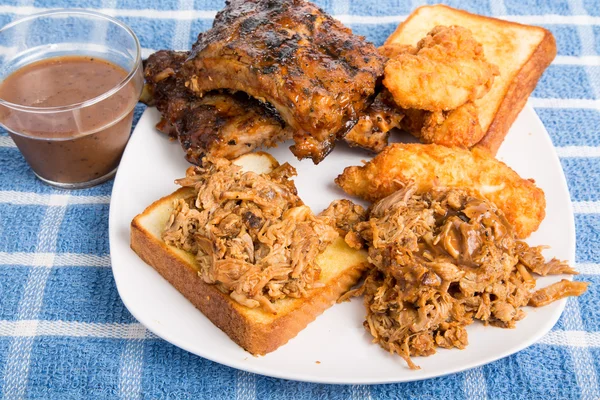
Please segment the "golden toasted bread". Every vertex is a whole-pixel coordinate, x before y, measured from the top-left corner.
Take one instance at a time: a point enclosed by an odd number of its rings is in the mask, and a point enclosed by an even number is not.
[[[261,308],[249,308],[234,301],[228,294],[221,291],[214,285],[205,283],[198,274],[198,268],[194,255],[166,244],[161,237],[163,231],[172,212],[175,200],[192,196],[194,189],[182,188],[150,205],[145,211],[134,218],[131,225],[131,248],[147,263],[154,268],[210,320],[240,346],[255,355],[262,355],[273,351],[294,337],[320,314],[335,303],[339,297],[354,285],[368,265],[366,252],[351,249],[341,237],[332,242],[316,259],[321,269],[319,281],[324,286],[311,289],[309,296],[297,299],[289,298],[276,300],[273,304],[277,314],[270,313]],[[241,157],[233,162],[245,169],[260,173],[268,172],[278,165],[272,157],[264,153],[258,155],[253,153]]]
[[[473,14],[441,5],[419,7],[386,39],[385,45],[414,45],[436,26],[461,26],[470,30],[475,38],[483,47],[487,61],[499,67],[500,75],[496,76],[491,90],[481,98],[475,101],[479,114],[479,122],[485,135],[476,146],[495,154],[512,124],[525,104],[528,97],[535,87],[544,70],[548,67],[556,55],[556,44],[553,35],[544,28],[525,25]]]

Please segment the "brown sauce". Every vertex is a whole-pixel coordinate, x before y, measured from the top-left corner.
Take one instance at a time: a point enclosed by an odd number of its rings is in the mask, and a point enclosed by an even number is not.
[[[0,106],[0,122],[8,128],[16,144],[34,171],[41,177],[54,182],[67,183],[86,182],[103,176],[116,169],[129,136],[134,106],[139,96],[131,80],[127,85],[105,99],[85,107],[79,107],[69,111],[42,112],[38,110],[27,112],[4,106]],[[8,76],[0,85],[0,98],[11,103],[31,107],[53,107],[70,106],[93,99],[113,89],[126,78],[127,72],[119,66],[98,58],[79,56],[65,56],[45,59],[25,66]]]

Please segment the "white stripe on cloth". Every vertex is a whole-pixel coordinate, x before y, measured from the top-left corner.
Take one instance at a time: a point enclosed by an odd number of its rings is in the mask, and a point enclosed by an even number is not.
[[[600,275],[600,264],[598,263],[577,263],[576,265],[576,269],[580,274],[587,275]]]
[[[483,367],[478,367],[469,370],[463,373],[464,380],[464,384],[463,388],[466,399],[471,400],[483,400],[488,398],[487,391],[487,386],[483,372]]]
[[[350,11],[350,0],[333,0],[332,5],[332,14],[335,15],[344,15],[349,13]]]
[[[573,202],[574,213],[579,214],[596,214],[600,213],[600,201],[580,201],[578,202]]]
[[[570,56],[562,56],[558,55],[553,61],[552,64],[557,65],[574,65],[595,66],[600,66],[600,56],[594,55]]]
[[[171,48],[176,49],[184,49],[190,48],[190,41],[191,27],[192,19],[181,19],[177,20],[174,35],[172,39]],[[179,0],[178,5],[178,10],[186,12],[193,12],[194,8],[194,0]]]
[[[20,205],[57,205],[66,204],[67,199],[70,204],[106,204],[110,203],[110,195],[88,196],[78,196],[49,194],[42,194],[30,192],[8,191],[0,191],[0,204],[5,203]]]
[[[411,9],[416,9],[416,8],[427,4],[427,1],[425,0],[411,0]],[[397,22],[399,22],[402,20],[406,19],[407,16],[401,16],[397,18],[402,18]]]
[[[596,45],[594,32],[592,27],[587,25],[577,26],[578,35],[580,40],[582,56],[596,56],[597,54],[595,46]],[[586,73],[588,78],[589,84],[593,92],[596,99],[600,99],[600,78],[599,69],[588,66],[585,66]],[[575,14],[585,14],[586,10],[581,0],[570,0],[569,5],[570,11]]]
[[[158,338],[139,323],[95,323],[54,320],[50,321],[40,320],[20,320],[14,321],[0,320],[0,337],[7,337],[11,336],[20,337],[43,336],[74,337],[90,337],[99,338],[149,340]],[[600,332],[588,332],[581,330],[572,330],[568,331],[557,330],[547,333],[537,344],[563,346],[600,348]],[[594,268],[598,274],[600,270],[600,264],[577,264],[577,269],[581,272],[589,268]],[[356,385],[354,392],[360,393],[364,385]]]
[[[37,264],[36,257],[40,255],[47,257],[52,256],[48,253],[25,253],[21,252],[15,253],[10,253],[0,252],[0,265],[14,265],[30,267],[70,267],[74,266],[79,267],[111,267],[110,255],[101,256],[90,254],[60,253],[54,255],[54,260],[53,265],[50,266]]]
[[[218,10],[194,10],[190,11],[178,10],[136,9],[112,8],[100,8],[92,10],[105,14],[118,17],[132,17],[154,19],[179,20],[213,20]],[[524,24],[543,25],[600,25],[600,17],[585,15],[563,15],[548,14],[544,15],[495,15],[496,18],[503,19]],[[404,21],[408,15],[368,16],[342,14],[338,14],[333,16],[345,24],[375,24],[398,23]],[[50,10],[50,8],[23,6],[0,5],[0,14],[28,15],[34,13]],[[413,0],[419,4],[424,3],[426,1]]]
[[[577,346],[582,342],[586,342],[585,335],[570,333],[566,335],[570,357],[574,366],[575,377],[581,392],[581,398],[588,399],[596,399],[600,398],[598,383],[594,361],[592,355],[587,346],[583,347]],[[577,298],[569,298],[564,313],[565,329],[572,331],[584,331],[583,323],[580,312],[579,303]],[[578,34],[581,44],[581,56],[596,56],[594,34],[591,26],[587,24],[577,24]],[[595,109],[599,109],[600,87],[600,78],[595,70],[589,65],[584,66],[588,80],[594,94],[595,99]],[[580,0],[570,0],[568,5],[572,14],[582,15],[587,13],[585,8]],[[589,204],[573,203],[574,212],[578,212],[590,210]]]
[[[145,335],[146,328],[133,325],[129,325],[127,333],[127,340],[124,345],[120,360],[120,378],[119,387],[120,395],[121,399],[134,400],[141,398],[142,378],[142,372],[144,353],[144,345],[142,339]],[[111,9],[116,7],[116,0],[104,0],[102,4],[103,8]],[[192,23],[185,21],[184,24]]]
[[[561,147],[554,147],[559,157],[564,158],[591,158],[600,157],[600,147],[590,146],[565,146]]]
[[[542,98],[530,97],[528,101],[530,105],[536,108],[570,109],[600,109],[600,99],[570,99],[548,98]]]
[[[16,145],[12,139],[8,136],[0,136],[0,147],[16,147]]]
[[[568,347],[573,347],[584,348],[588,347],[593,348],[600,348],[600,332],[572,331],[567,331],[558,330],[554,331],[551,331],[543,337],[537,342],[538,344]]]
[[[120,381],[119,386],[120,396],[122,399],[133,400],[141,398],[142,378],[144,351],[144,342],[138,339],[136,340],[130,340],[126,342],[121,358],[120,371]]]
[[[372,398],[371,394],[370,387],[366,385],[352,385],[351,388],[351,396],[352,400],[371,400]]]
[[[93,28],[93,32],[91,33],[91,37],[93,37],[95,41],[102,43],[106,42],[109,26],[108,24],[98,24]],[[102,8],[109,9],[116,8],[117,4],[116,5],[116,0],[103,0],[102,3]]]
[[[550,14],[546,15],[509,15],[493,16],[496,18],[502,19],[523,24],[536,25],[600,25],[600,17],[594,17],[587,15],[557,15]],[[346,24],[375,24],[398,23],[404,21],[408,15],[373,16],[343,15],[334,15],[335,18]]]
[[[572,362],[576,380],[581,393],[581,399],[600,399],[600,394],[598,387],[598,383],[594,361],[585,336],[573,332],[566,334],[567,344],[567,348]],[[585,331],[580,312],[579,303],[577,298],[569,298],[563,314],[564,322],[564,327],[569,331],[581,332]],[[582,343],[587,344],[582,347]]]
[[[141,398],[142,378],[142,374],[144,358],[144,344],[143,340],[146,335],[146,329],[135,324],[130,324],[127,333],[127,339],[131,339],[126,342],[121,356],[120,371],[120,394],[122,399],[133,400]]]
[[[490,0],[489,3],[492,16],[505,15],[507,15],[507,10],[503,0]]]
[[[237,400],[256,400],[256,375],[245,371],[238,370],[236,373],[235,398]]]
[[[140,9],[93,8],[94,11],[117,17],[133,17],[153,19],[186,20],[213,20],[216,14],[217,10],[194,10],[190,11],[172,10]],[[0,14],[5,14],[28,15],[34,13],[51,10],[52,8],[35,7],[27,6],[22,7],[18,6],[0,5]],[[78,7],[72,7],[74,10]]]
[[[26,380],[28,376],[29,368],[29,361],[33,340],[31,337],[20,336],[12,339],[8,351],[8,361],[5,366],[4,370],[3,389],[3,398],[9,398],[20,399],[25,397]],[[13,333],[33,334],[36,330],[36,324],[27,324],[22,321],[18,321],[12,330]],[[1,137],[2,144],[6,144],[6,147],[17,147],[10,137]],[[26,6],[32,6],[33,0],[22,0],[19,5]],[[43,256],[37,260],[47,263],[51,256]],[[44,218],[41,224],[48,223],[48,219]],[[41,243],[38,235],[38,245]]]
[[[153,49],[147,48],[142,48],[141,51],[142,59],[146,59],[147,58],[157,50]]]
[[[151,333],[141,323],[92,323],[72,321],[48,321],[28,320],[12,321],[0,320],[0,337],[6,337],[10,336],[21,337],[46,336],[77,337],[88,337],[118,339],[156,339],[156,336]]]
[[[4,372],[3,393],[3,398],[19,399],[24,397],[27,384],[30,360],[33,343],[33,336],[20,336],[13,339],[9,346]],[[70,196],[49,195],[47,199],[47,207],[40,225],[36,249],[37,253],[34,257],[34,263],[40,266],[51,267],[54,262],[57,239],[68,202]],[[42,307],[46,284],[51,268],[31,268],[18,309],[18,320],[36,320]]]

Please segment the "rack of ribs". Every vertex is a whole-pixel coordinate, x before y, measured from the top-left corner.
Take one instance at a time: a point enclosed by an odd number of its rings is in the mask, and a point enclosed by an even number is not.
[[[200,34],[189,55],[178,71],[176,80],[183,80],[188,92],[199,98],[216,90],[226,90],[231,93],[242,92],[262,103],[273,107],[288,129],[277,138],[285,138],[291,133],[295,143],[290,149],[299,159],[310,158],[317,164],[332,150],[336,139],[343,137],[355,124],[374,99],[378,79],[382,76],[385,58],[378,54],[375,47],[312,4],[301,0],[232,0],[217,14],[212,29]]]
[[[146,104],[156,106],[162,115],[161,121],[157,124],[157,128],[180,142],[186,154],[186,159],[193,164],[199,164],[206,154],[232,159],[260,147],[271,147],[291,137],[291,131],[285,124],[274,109],[241,92],[235,94],[215,92],[211,92],[201,97],[197,97],[187,89],[179,73],[181,65],[187,58],[190,53],[161,50],[153,54],[145,61],[144,70],[146,83],[142,100]]]

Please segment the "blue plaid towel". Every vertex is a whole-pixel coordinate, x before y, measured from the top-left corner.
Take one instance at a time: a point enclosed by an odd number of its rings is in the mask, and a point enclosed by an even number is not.
[[[558,56],[541,80],[530,100],[551,135],[566,175],[576,215],[578,278],[592,283],[586,296],[569,300],[565,311],[553,330],[538,343],[510,357],[466,372],[421,382],[371,386],[337,386],[290,382],[234,370],[185,352],[149,334],[126,310],[118,295],[111,273],[108,240],[108,213],[112,181],[91,189],[69,192],[55,190],[38,182],[8,135],[0,131],[0,390],[5,398],[79,399],[84,398],[234,398],[238,399],[295,398],[377,399],[381,398],[510,399],[599,399],[600,345],[600,217],[600,3],[595,0],[515,0],[465,1],[451,0],[450,5],[481,14],[498,16],[522,23],[542,25],[553,32],[558,44]],[[22,0],[3,0],[0,5],[0,26],[27,14],[50,8],[81,7],[95,9],[120,18],[137,32],[146,55],[158,48],[188,49],[198,32],[208,29],[216,12],[224,6],[223,0]],[[379,46],[420,1],[380,0],[376,2],[339,0],[321,0],[316,3]],[[144,108],[137,106],[136,122]]]

